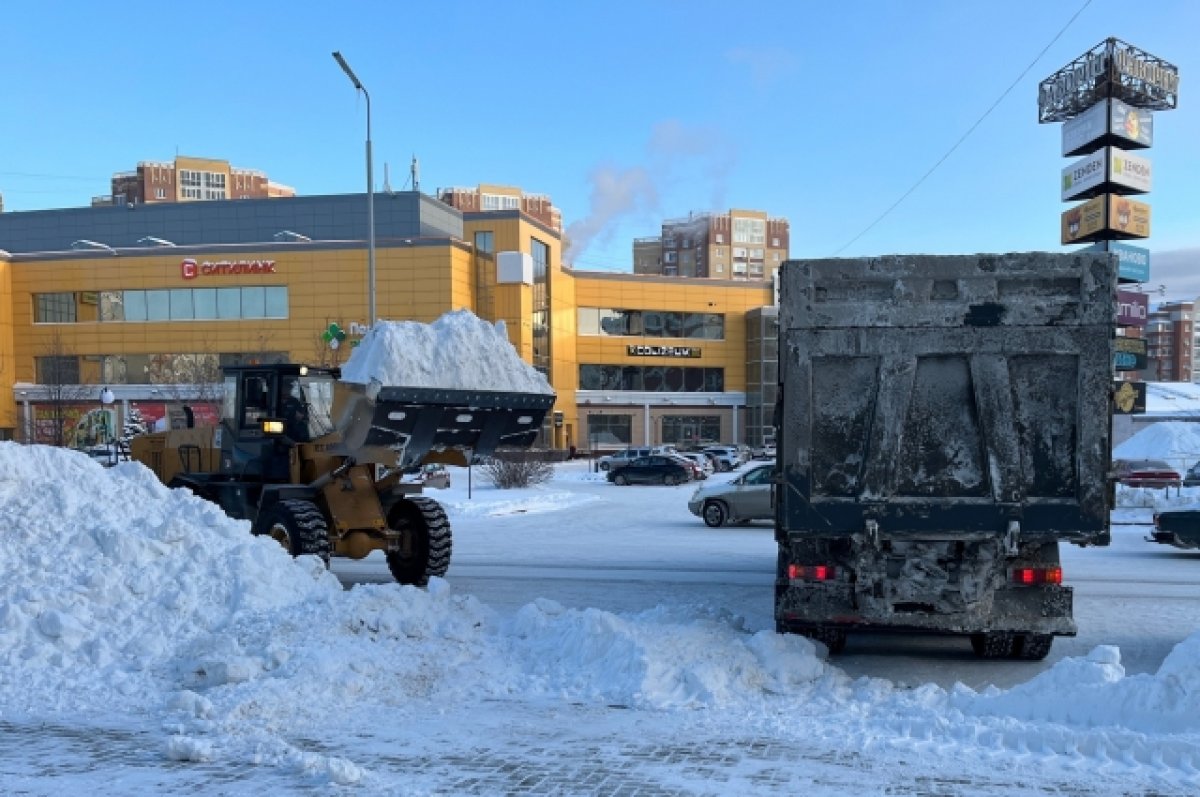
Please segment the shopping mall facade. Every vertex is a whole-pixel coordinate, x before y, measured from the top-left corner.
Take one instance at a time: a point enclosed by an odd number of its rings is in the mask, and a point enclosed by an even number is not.
[[[94,446],[136,412],[148,423],[185,404],[203,418],[219,413],[219,365],[287,360],[319,364],[343,363],[367,328],[368,232],[365,194],[67,209],[0,214],[0,438]],[[776,380],[776,318],[772,281],[735,281],[580,271],[563,266],[561,233],[518,210],[462,212],[420,192],[375,194],[376,306],[379,319],[431,322],[447,311],[466,308],[485,319],[504,322],[511,342],[525,360],[546,373],[558,396],[543,433],[546,447],[612,449],[626,445],[710,441],[758,443],[769,435]]]

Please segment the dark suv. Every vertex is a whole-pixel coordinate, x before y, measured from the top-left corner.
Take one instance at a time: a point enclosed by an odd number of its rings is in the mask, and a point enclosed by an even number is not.
[[[1184,476],[1182,484],[1189,487],[1196,486],[1200,486],[1200,462],[1197,462],[1188,469]]]

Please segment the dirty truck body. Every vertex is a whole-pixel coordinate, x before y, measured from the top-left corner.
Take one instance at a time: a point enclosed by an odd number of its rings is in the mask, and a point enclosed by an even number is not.
[[[273,536],[295,555],[364,557],[374,550],[384,550],[391,573],[402,583],[421,584],[447,571],[451,550],[451,530],[443,507],[400,477],[431,461],[463,465],[492,455],[498,447],[527,448],[534,442],[554,395],[415,387],[368,386],[340,381],[338,369],[279,364],[226,368],[222,419],[217,427],[173,430],[134,438],[132,456],[145,464],[170,486],[185,487],[222,507],[229,516],[250,521],[252,533]]]
[[[969,635],[977,655],[1043,659],[1056,635],[1075,635],[1071,588],[1062,584],[1058,542],[1105,546],[1110,540],[1106,481],[1110,463],[1110,404],[1117,265],[1105,255],[1029,254],[788,261],[781,270],[780,323],[780,395],[777,413],[776,537],[779,547],[775,608],[777,630],[819,638],[835,652],[845,644],[847,630],[888,630]]]

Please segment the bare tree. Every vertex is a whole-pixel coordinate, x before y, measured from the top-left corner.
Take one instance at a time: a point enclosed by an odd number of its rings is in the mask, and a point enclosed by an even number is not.
[[[98,395],[92,396],[94,387],[81,384],[79,357],[66,346],[60,333],[55,332],[49,341],[36,358],[37,370],[36,377],[40,387],[36,395],[38,416],[33,421],[33,428],[27,430],[26,440],[62,447],[74,442],[71,432],[76,431],[81,419],[80,405],[94,398],[98,401]]]

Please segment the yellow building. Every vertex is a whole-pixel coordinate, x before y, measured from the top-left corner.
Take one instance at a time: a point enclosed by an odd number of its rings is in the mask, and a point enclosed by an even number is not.
[[[137,412],[148,422],[187,402],[206,420],[218,415],[219,365],[276,360],[338,364],[367,328],[365,195],[140,206],[135,210],[96,208],[4,214],[0,224],[0,323],[0,438],[90,446]],[[376,194],[377,310],[382,319],[432,321],[445,312],[466,307],[487,320],[504,321],[511,341],[523,358],[547,374],[559,397],[542,435],[545,446],[610,449],[637,443],[760,442],[767,428],[775,378],[771,283],[583,272],[563,267],[560,232],[518,209],[464,213],[420,193]],[[325,334],[333,324],[350,334],[340,348]],[[112,391],[113,405],[100,403],[102,388]]]

